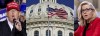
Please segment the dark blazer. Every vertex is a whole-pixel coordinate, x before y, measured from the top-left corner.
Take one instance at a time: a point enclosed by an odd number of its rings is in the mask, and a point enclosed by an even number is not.
[[[8,24],[7,20],[6,20],[2,22],[0,22],[0,36],[27,36],[26,33],[26,24],[24,22],[24,25],[22,21],[21,23],[22,27],[22,31],[18,31],[14,26],[12,32]]]

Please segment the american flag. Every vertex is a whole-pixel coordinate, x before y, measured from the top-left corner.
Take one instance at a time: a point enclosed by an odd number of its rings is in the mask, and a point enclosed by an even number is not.
[[[68,14],[64,9],[60,8],[58,12],[55,14],[59,15],[57,16],[63,19],[67,19],[68,15]]]
[[[62,19],[67,19],[67,17],[68,13],[63,9],[62,8],[58,9],[56,8],[54,9],[49,7],[47,8],[48,14],[48,18],[50,18],[55,15],[56,15]]]
[[[48,12],[48,18],[50,18],[55,15],[56,15],[56,12]]]

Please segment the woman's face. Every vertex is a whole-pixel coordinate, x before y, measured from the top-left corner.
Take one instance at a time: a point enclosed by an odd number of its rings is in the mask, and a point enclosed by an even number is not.
[[[92,18],[93,14],[94,13],[92,7],[91,9],[90,5],[86,5],[88,4],[82,6],[82,13],[81,11],[83,19],[88,20],[90,20]]]

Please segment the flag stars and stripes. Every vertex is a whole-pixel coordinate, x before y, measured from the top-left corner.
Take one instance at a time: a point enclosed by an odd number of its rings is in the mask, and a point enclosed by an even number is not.
[[[68,15],[68,13],[62,8],[58,9],[56,8],[54,9],[50,7],[47,8],[48,14],[48,18],[50,18],[55,15],[56,15],[62,19],[67,19]]]

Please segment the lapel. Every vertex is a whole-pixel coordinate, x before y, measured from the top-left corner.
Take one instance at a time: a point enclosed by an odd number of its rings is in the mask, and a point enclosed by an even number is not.
[[[3,35],[6,36],[4,35],[10,36],[11,32],[11,30],[8,24],[7,20],[6,20],[2,22],[3,26],[2,24],[3,28],[2,26],[3,30],[1,31],[3,31]]]

